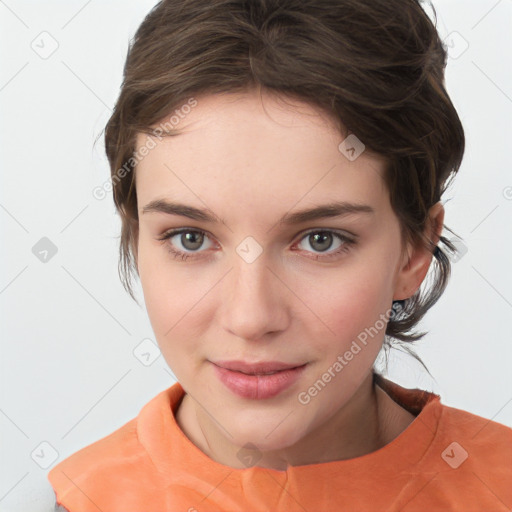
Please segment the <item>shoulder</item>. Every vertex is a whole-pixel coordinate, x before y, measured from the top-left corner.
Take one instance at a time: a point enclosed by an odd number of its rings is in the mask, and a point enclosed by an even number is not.
[[[138,441],[137,432],[137,418],[135,418],[110,434],[75,452],[59,463],[48,473],[48,478],[55,491],[62,493],[71,492],[76,486],[75,482],[79,481],[83,482],[92,477],[96,479],[109,476],[110,472],[115,472],[125,465],[127,460],[133,461],[137,467],[144,466],[144,460],[148,457]]]
[[[512,488],[509,483],[512,479],[512,428],[469,412],[439,403],[439,417],[431,446],[413,472],[418,477],[415,501],[423,506],[427,504],[435,506],[439,503],[451,503],[454,510],[497,510],[506,503],[512,503]],[[411,502],[409,510],[416,510]]]
[[[502,443],[509,444],[512,440],[512,428],[500,423],[464,410],[449,406],[443,404],[441,419],[439,423],[439,433],[442,434],[446,432],[456,433],[470,441],[472,445],[482,445],[491,442],[500,444]]]
[[[58,506],[62,506],[71,511],[80,510],[95,510],[92,503],[100,503],[107,509],[113,505],[117,495],[117,502],[123,496],[142,488],[153,489],[165,485],[146,448],[147,440],[144,436],[157,435],[165,426],[172,402],[179,395],[178,388],[174,387],[163,391],[145,404],[137,416],[110,434],[75,452],[59,463],[48,473],[47,477],[55,492]],[[132,502],[137,500],[132,496]]]
[[[442,405],[441,416],[438,426],[437,438],[439,442],[448,443],[446,447],[446,453],[443,452],[443,457],[449,459],[452,452],[460,458],[468,459],[470,464],[484,464],[495,469],[506,468],[510,471],[512,456],[512,428],[505,425],[458,408]]]
[[[80,449],[69,456],[54,467],[50,472],[51,475],[55,470],[67,468],[70,469],[78,464],[82,465],[94,460],[96,464],[109,463],[116,460],[118,457],[127,455],[137,450],[138,446],[137,433],[137,418],[134,418],[116,430],[100,439]]]

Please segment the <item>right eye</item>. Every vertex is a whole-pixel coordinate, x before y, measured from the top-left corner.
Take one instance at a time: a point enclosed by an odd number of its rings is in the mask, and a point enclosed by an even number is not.
[[[164,242],[168,250],[176,259],[180,258],[184,261],[194,255],[203,244],[206,234],[204,231],[188,228],[180,228],[168,231],[159,237],[158,240]],[[177,243],[181,244],[181,248],[176,249],[174,245]],[[177,236],[177,242],[172,242],[170,241]]]

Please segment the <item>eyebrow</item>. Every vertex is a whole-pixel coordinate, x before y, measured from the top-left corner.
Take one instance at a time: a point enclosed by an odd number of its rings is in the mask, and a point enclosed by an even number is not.
[[[330,203],[286,214],[278,221],[278,224],[291,225],[300,224],[309,221],[327,218],[347,216],[347,215],[363,213],[368,214],[375,214],[375,210],[371,206],[363,204],[352,203],[344,201],[336,201]],[[156,212],[186,217],[195,220],[213,223],[225,223],[224,219],[222,219],[209,209],[202,209],[176,202],[172,202],[162,199],[158,199],[150,202],[142,208],[142,213]]]

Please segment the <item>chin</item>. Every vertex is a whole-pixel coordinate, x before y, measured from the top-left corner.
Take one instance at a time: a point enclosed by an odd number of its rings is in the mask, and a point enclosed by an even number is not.
[[[271,451],[282,450],[290,447],[297,443],[307,432],[300,430],[294,425],[285,420],[280,424],[283,418],[277,419],[274,414],[268,421],[264,421],[260,414],[257,418],[254,418],[246,424],[238,424],[232,427],[229,431],[232,437],[229,437],[230,442],[242,448],[249,443],[255,446],[261,451]]]

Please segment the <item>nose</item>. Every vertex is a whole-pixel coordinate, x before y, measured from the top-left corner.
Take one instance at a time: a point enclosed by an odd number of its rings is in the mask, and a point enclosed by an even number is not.
[[[269,266],[269,263],[263,252],[255,261],[249,263],[238,256],[234,257],[233,268],[227,277],[222,289],[220,312],[222,325],[231,334],[248,341],[257,341],[286,329],[290,317],[288,308],[290,295],[293,295],[275,270]]]

